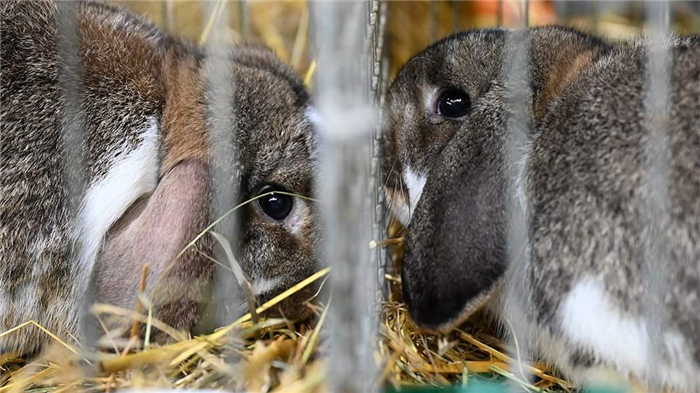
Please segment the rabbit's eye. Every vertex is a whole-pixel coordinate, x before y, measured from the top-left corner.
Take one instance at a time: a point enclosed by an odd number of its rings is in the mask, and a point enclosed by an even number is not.
[[[470,106],[470,100],[468,94],[462,91],[454,89],[443,91],[439,97],[436,104],[436,111],[438,115],[450,118],[459,118],[464,116],[469,112]]]
[[[259,206],[266,215],[275,220],[284,220],[290,213],[293,206],[293,198],[288,195],[277,193],[274,191],[285,191],[277,187],[271,186],[265,186],[259,191],[258,195],[268,194],[258,199]]]

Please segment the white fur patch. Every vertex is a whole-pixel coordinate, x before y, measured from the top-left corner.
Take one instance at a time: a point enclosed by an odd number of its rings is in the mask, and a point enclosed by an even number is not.
[[[80,271],[86,274],[90,274],[105,235],[114,222],[118,220],[132,203],[142,196],[154,190],[157,184],[159,168],[159,132],[157,123],[155,118],[151,118],[142,136],[141,144],[135,149],[127,154],[120,156],[111,163],[110,168],[104,178],[96,181],[89,188],[82,202],[80,213],[75,235],[81,248],[79,259]]]
[[[642,375],[647,365],[650,343],[645,323],[639,319],[623,315],[621,310],[615,308],[608,298],[602,282],[592,277],[587,277],[575,286],[566,297],[561,306],[560,322],[564,332],[569,339],[577,344],[590,349],[602,359],[618,363],[618,367],[625,371],[633,372],[638,375]]]
[[[681,335],[676,333],[667,333],[663,335],[665,348],[668,354],[667,359],[660,359],[661,370],[650,370],[650,372],[655,372],[662,378],[662,382],[671,386],[675,387],[677,391],[700,391],[700,379],[698,376],[700,369],[693,366],[695,364],[691,351],[691,347]]]
[[[603,283],[598,279],[587,277],[575,286],[564,299],[560,309],[560,322],[568,343],[590,350],[595,357],[612,366],[622,375],[633,375],[641,381],[655,380],[680,391],[698,391],[700,384],[696,377],[700,370],[695,367],[688,345],[682,335],[674,331],[667,330],[662,333],[662,348],[653,348],[645,319],[626,315],[612,304],[605,291]],[[598,369],[577,370],[581,375],[577,376],[578,380],[591,382],[592,376],[600,374]],[[550,349],[548,353],[559,352],[558,358],[563,355],[562,350],[554,351]]]
[[[436,104],[438,89],[434,87],[430,87],[432,88],[427,89],[423,98],[426,112],[431,114],[436,113]],[[406,117],[410,118],[410,114]],[[411,109],[412,111],[412,106]]]
[[[399,221],[406,226],[407,226],[410,221],[411,215],[410,206],[402,200],[397,199],[391,202],[391,209],[394,214]]]
[[[427,176],[419,174],[414,171],[408,166],[403,173],[403,178],[405,182],[406,187],[409,193],[409,204],[410,204],[408,217],[408,221],[409,221],[414,212],[422,194],[425,185],[427,181]],[[404,224],[408,224],[408,222],[404,222]]]
[[[262,278],[254,279],[251,285],[253,293],[256,295],[261,295],[266,293],[271,292],[276,289],[280,286],[282,279],[279,277],[270,279]]]
[[[295,197],[293,203],[292,209],[287,217],[283,221],[284,228],[297,237],[303,237],[303,231],[308,225],[311,219],[311,214],[310,209],[306,201],[301,198]]]

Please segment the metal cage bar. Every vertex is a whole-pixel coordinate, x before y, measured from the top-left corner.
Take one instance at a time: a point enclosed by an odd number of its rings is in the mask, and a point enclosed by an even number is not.
[[[644,297],[647,307],[644,311],[647,322],[647,328],[652,350],[646,360],[649,370],[655,369],[657,364],[664,361],[665,348],[663,331],[670,318],[664,300],[669,282],[669,274],[666,262],[670,260],[671,254],[667,231],[670,227],[669,181],[669,112],[672,57],[670,30],[670,5],[668,1],[654,1],[645,3],[647,25],[650,31],[645,53],[645,100],[644,105],[646,116],[644,120],[647,134],[643,141],[643,165],[645,174],[642,178],[642,188],[645,229],[644,244],[646,249],[642,266],[645,291]],[[649,391],[662,391],[663,375],[653,374],[650,382]]]
[[[238,0],[239,25],[241,36],[244,42],[248,40],[251,34],[250,17],[250,8],[246,0]]]
[[[320,113],[318,194],[322,202],[322,215],[323,241],[321,259],[332,267],[330,282],[332,294],[330,309],[330,338],[329,375],[333,376],[329,383],[332,392],[368,392],[372,390],[376,370],[372,355],[375,341],[376,321],[374,311],[374,295],[376,291],[376,266],[371,263],[369,245],[372,235],[372,211],[375,206],[369,192],[374,186],[371,180],[372,141],[376,132],[374,114],[369,98],[373,69],[365,65],[370,65],[366,25],[371,15],[367,12],[369,3],[362,1],[312,2],[313,39],[318,51],[318,65],[316,74],[317,102]]]
[[[210,221],[214,222],[224,216],[241,201],[239,188],[242,169],[238,154],[239,150],[235,108],[235,86],[231,47],[234,43],[229,28],[231,22],[229,12],[218,12],[204,48],[206,54],[204,66],[207,76],[206,87],[207,122],[209,126],[209,144],[211,155],[209,163],[211,196]],[[244,312],[240,307],[246,303],[243,286],[248,284],[243,277],[237,277],[232,271],[242,275],[238,263],[235,259],[238,254],[239,221],[235,212],[218,223],[213,229],[219,239],[212,246],[213,256],[219,263],[215,265],[212,287],[212,300],[207,306],[208,319],[203,322],[208,330],[229,324]],[[203,25],[217,12],[217,7],[227,5],[220,5],[215,2],[207,2]],[[238,359],[229,357],[228,362],[235,363]]]
[[[368,37],[370,45],[369,67],[370,71],[369,102],[376,106],[376,120],[372,142],[372,156],[370,166],[370,178],[371,184],[369,192],[372,199],[372,213],[373,219],[372,236],[374,240],[384,238],[386,234],[387,220],[386,214],[380,162],[381,158],[382,110],[388,80],[386,60],[384,53],[384,32],[386,27],[387,11],[387,4],[378,0],[369,0],[369,14]],[[370,264],[377,267],[377,285],[375,297],[375,305],[380,304],[389,291],[389,287],[385,281],[385,274],[388,268],[387,264],[389,260],[387,255],[388,251],[376,246],[370,254]]]
[[[529,382],[532,377],[524,365],[530,358],[531,338],[526,321],[532,309],[530,288],[531,284],[528,273],[530,245],[529,232],[529,213],[526,189],[529,148],[528,139],[532,129],[530,105],[532,93],[531,88],[530,49],[531,45],[529,30],[529,1],[517,1],[520,8],[519,17],[508,36],[504,48],[504,57],[505,105],[506,127],[504,149],[504,166],[506,183],[507,251],[507,262],[508,270],[504,291],[505,327],[508,332],[508,349],[516,363],[512,365],[512,371],[518,378]]]
[[[74,220],[76,235],[80,224],[81,204],[87,186],[86,161],[89,154],[88,137],[85,132],[84,121],[81,111],[81,101],[84,94],[82,65],[79,44],[79,24],[78,15],[80,4],[74,1],[67,1],[58,3],[58,54],[62,61],[59,66],[59,86],[64,102],[61,129],[61,138],[63,165],[63,180],[67,198],[69,214]],[[83,333],[86,348],[90,348],[96,345],[100,334],[100,330],[91,315],[92,306],[95,300],[95,289],[90,279],[91,271],[77,271],[74,275],[80,283],[87,283],[87,288],[77,284],[72,287],[76,299],[81,299],[83,303],[80,308],[80,316],[71,316],[77,318],[83,325],[78,327]],[[75,245],[73,252],[76,257],[82,253],[84,245],[78,241]],[[95,370],[91,367],[86,367],[85,371],[90,374]],[[73,265],[72,269],[81,269]]]

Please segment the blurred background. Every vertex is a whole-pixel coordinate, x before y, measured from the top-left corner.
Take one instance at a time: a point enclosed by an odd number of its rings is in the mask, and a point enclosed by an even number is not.
[[[523,1],[387,1],[387,27],[385,35],[385,53],[390,65],[390,76],[395,75],[399,67],[415,54],[431,43],[458,31],[497,26],[513,26],[523,20],[521,14]],[[286,62],[301,74],[305,73],[313,59],[309,58],[307,37],[309,30],[309,6],[313,7],[312,1],[218,1],[217,10],[228,13],[231,33],[235,41],[263,44],[271,48]],[[529,23],[533,26],[553,24],[564,24],[613,39],[626,39],[643,32],[644,9],[642,1],[534,1],[529,1]],[[162,28],[177,36],[198,42],[206,28],[208,19],[206,2],[185,0],[179,1],[123,1],[109,1],[123,5],[148,18]],[[672,1],[672,27],[678,34],[700,33],[700,1]]]

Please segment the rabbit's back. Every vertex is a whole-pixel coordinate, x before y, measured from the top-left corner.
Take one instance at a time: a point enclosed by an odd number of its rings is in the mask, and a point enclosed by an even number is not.
[[[66,61],[69,54],[59,52],[60,42],[59,10],[56,3],[44,1],[8,1],[1,4],[2,32],[0,83],[1,104],[0,204],[0,332],[32,319],[57,334],[75,333],[80,319],[80,301],[88,283],[93,262],[107,226],[89,218],[90,209],[106,205],[99,201],[120,190],[100,190],[100,181],[109,175],[109,169],[143,145],[150,138],[151,162],[157,161],[158,136],[152,130],[159,120],[163,97],[163,89],[159,75],[162,38],[152,26],[117,9],[102,5],[79,3],[77,17],[80,73]],[[47,339],[35,328],[0,339],[0,351],[37,349]],[[68,167],[65,161],[81,147],[67,145],[64,133],[68,126],[82,133],[84,153],[81,167]],[[157,180],[157,165],[150,165],[148,179],[140,179],[146,188]],[[69,191],[71,182],[84,185],[72,196]],[[71,99],[77,103],[77,111],[66,110]],[[76,117],[66,117],[72,111]],[[106,211],[106,215],[119,213]]]
[[[529,157],[527,193],[532,220],[532,289],[538,312],[537,319],[551,327],[554,337],[562,334],[575,350],[554,353],[553,357],[566,357],[560,364],[586,370],[599,361],[641,377],[659,373],[673,385],[696,390],[688,385],[700,368],[700,240],[700,73],[700,41],[696,38],[677,38],[672,46],[673,60],[670,89],[669,121],[663,130],[668,138],[668,185],[667,194],[668,218],[663,222],[653,215],[649,205],[652,192],[644,180],[650,177],[645,151],[648,138],[649,111],[645,106],[648,84],[645,80],[646,44],[639,42],[614,47],[599,56],[550,106],[547,114],[538,122]],[[650,342],[650,331],[659,320],[663,320],[660,348]],[[654,260],[650,250],[653,237],[667,253],[664,262]],[[653,370],[648,362],[654,351],[669,369]],[[659,228],[659,233],[649,234],[650,222]],[[665,187],[652,178],[651,187]]]

